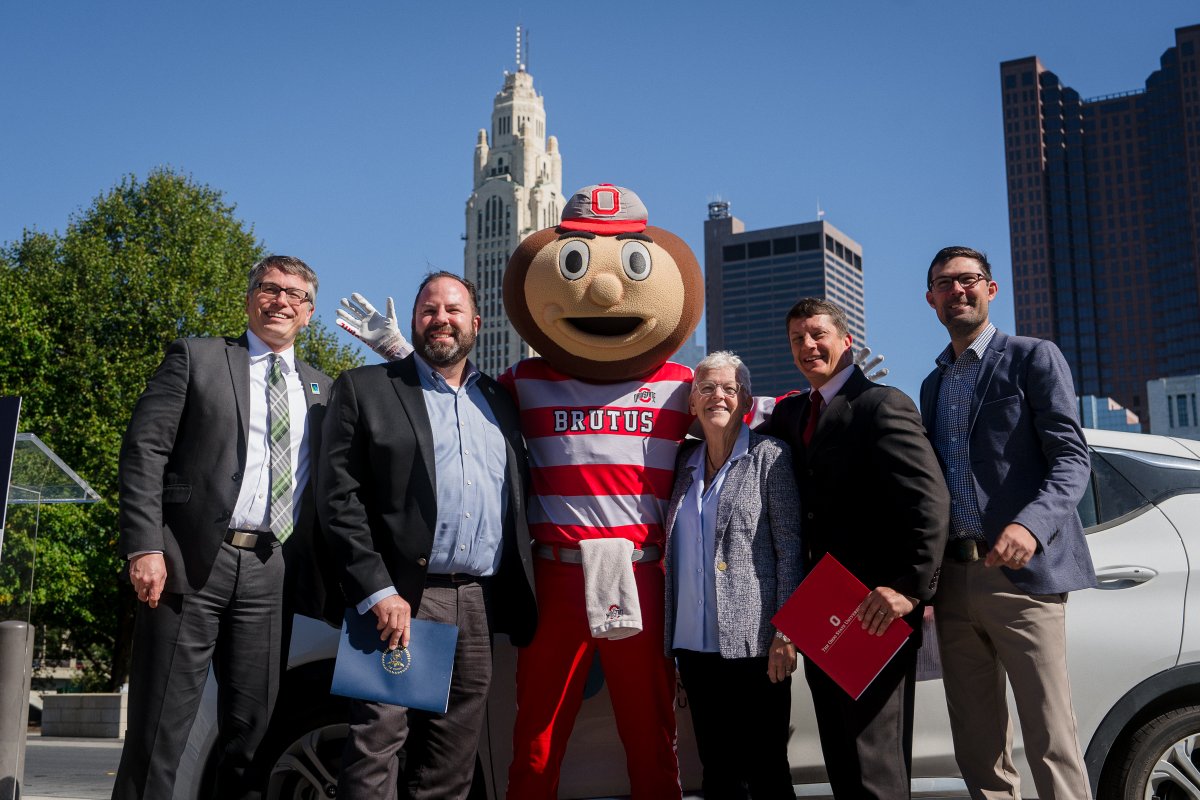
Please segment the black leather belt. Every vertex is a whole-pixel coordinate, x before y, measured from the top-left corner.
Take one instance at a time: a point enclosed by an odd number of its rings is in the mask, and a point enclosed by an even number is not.
[[[945,553],[945,558],[962,563],[969,563],[985,558],[990,547],[985,541],[969,538],[961,538],[959,539],[952,539],[948,541]]]
[[[274,534],[270,531],[235,529],[228,529],[223,541],[241,549],[254,549],[260,545],[269,543],[275,540]]]
[[[462,573],[452,573],[448,574],[426,573],[425,586],[448,587],[453,587],[476,583],[480,583],[484,581],[484,577]]]
[[[563,545],[555,545],[535,543],[532,549],[533,555],[539,558],[571,564],[582,564],[582,554],[580,548]],[[661,547],[654,545],[646,545],[639,549],[635,548],[632,552],[631,560],[633,563],[658,561],[662,555]]]

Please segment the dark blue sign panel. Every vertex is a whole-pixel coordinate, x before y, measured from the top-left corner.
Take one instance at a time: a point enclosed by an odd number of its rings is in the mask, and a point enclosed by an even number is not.
[[[5,502],[0,507],[0,555],[3,551],[4,531],[8,497],[21,402],[21,397],[0,397],[0,480]]]

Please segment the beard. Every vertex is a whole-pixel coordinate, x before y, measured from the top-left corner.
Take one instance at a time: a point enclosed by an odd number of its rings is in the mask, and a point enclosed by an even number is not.
[[[476,340],[476,334],[472,327],[462,330],[449,325],[438,327],[429,327],[422,333],[421,342],[421,354],[430,365],[445,367],[452,365],[465,359],[472,350]],[[452,341],[431,341],[434,334],[451,333]]]

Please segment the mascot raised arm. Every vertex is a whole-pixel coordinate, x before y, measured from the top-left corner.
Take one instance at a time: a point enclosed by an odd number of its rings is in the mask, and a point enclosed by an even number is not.
[[[667,360],[695,330],[703,311],[704,283],[694,254],[677,235],[647,224],[647,210],[633,191],[606,183],[582,188],[568,200],[559,226],[535,232],[521,243],[508,261],[503,288],[505,310],[517,331],[541,356],[515,363],[499,380],[517,400],[532,467],[528,514],[534,547],[539,626],[533,642],[518,650],[517,714],[507,796],[528,800],[557,797],[560,767],[582,698],[592,658],[599,652],[626,756],[633,798],[655,800],[680,796],[674,710],[675,668],[664,652],[664,508],[671,489],[676,452],[692,421],[687,404],[693,370]],[[345,301],[339,324],[391,359],[410,350],[397,328],[391,301],[385,318],[357,295],[357,307]]]

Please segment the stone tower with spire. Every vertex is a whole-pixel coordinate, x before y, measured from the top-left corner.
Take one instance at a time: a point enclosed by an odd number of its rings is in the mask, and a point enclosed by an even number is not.
[[[487,129],[479,129],[474,154],[474,188],[466,204],[465,276],[476,284],[482,322],[474,356],[478,368],[491,375],[498,375],[511,364],[531,354],[530,348],[521,340],[505,315],[502,297],[503,274],[509,257],[521,240],[535,231],[558,224],[563,207],[561,158],[555,136],[547,136],[543,97],[534,90],[532,77],[527,71],[528,33],[517,27],[516,72],[505,71],[503,88],[494,96],[490,140]]]

